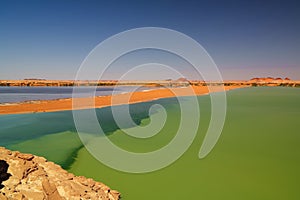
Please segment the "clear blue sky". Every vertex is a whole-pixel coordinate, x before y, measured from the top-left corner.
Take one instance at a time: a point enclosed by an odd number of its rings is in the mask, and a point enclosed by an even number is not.
[[[300,3],[296,1],[214,1],[165,1],[161,0],[155,1],[66,1],[29,1],[10,1],[0,0],[0,79],[44,78],[49,79],[73,79],[82,61],[87,55],[98,43],[115,34],[132,28],[152,26],[170,28],[186,34],[198,41],[208,52],[217,64],[225,79],[246,79],[257,76],[271,76],[288,77],[300,80]]]

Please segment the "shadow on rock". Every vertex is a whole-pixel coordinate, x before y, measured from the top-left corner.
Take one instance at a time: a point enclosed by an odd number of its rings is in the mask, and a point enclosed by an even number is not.
[[[2,160],[0,160],[0,188],[1,190],[4,186],[3,187],[2,182],[8,180],[11,175],[8,173],[7,172],[9,166],[6,161]]]

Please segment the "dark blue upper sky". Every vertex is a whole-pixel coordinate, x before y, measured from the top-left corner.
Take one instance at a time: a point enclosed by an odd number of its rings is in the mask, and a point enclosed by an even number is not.
[[[46,78],[51,79],[73,79],[82,61],[98,43],[115,34],[132,28],[152,26],[170,28],[184,33],[199,42],[208,52],[217,64],[225,79],[246,79],[256,76],[271,76],[290,77],[294,79],[300,79],[300,3],[296,1],[181,1],[63,1],[9,1],[1,0],[0,5],[0,79]]]

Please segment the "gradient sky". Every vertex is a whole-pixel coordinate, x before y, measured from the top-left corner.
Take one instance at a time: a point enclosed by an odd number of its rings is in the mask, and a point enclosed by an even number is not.
[[[300,3],[296,1],[177,1],[97,1],[29,1],[10,1],[0,0],[0,79],[44,78],[49,79],[74,79],[79,66],[87,55],[98,43],[115,34],[129,29],[148,26],[170,28],[181,32],[191,37],[200,43],[208,52],[219,68],[224,79],[246,79],[264,76],[287,77],[300,80]],[[140,78],[147,78],[148,73],[140,73]],[[161,72],[165,73],[162,78],[168,77],[168,72]]]

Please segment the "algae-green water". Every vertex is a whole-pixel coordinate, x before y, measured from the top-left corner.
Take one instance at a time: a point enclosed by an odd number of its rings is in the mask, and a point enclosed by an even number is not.
[[[104,183],[121,192],[122,198],[127,200],[144,199],[204,199],[208,200],[231,199],[271,199],[287,199],[296,200],[300,199],[299,187],[300,183],[300,88],[281,88],[260,87],[234,90],[227,92],[227,114],[225,124],[220,138],[212,152],[202,160],[197,157],[210,120],[210,96],[199,96],[201,116],[199,130],[193,143],[180,159],[163,169],[149,173],[139,174],[132,174],[118,171],[110,168],[96,160],[83,146],[76,132],[71,111],[0,116],[0,145],[11,149],[40,155],[63,166],[67,170],[77,175],[83,175]],[[114,122],[110,108],[97,109],[97,113],[107,137],[116,144],[124,149],[136,152],[146,152],[161,148],[175,136],[180,120],[180,111],[177,100],[172,98],[130,105],[131,114],[135,123],[142,125],[149,123],[148,109],[152,105],[158,103],[164,106],[168,115],[167,122],[159,134],[147,139],[132,138],[123,133]],[[135,129],[130,124],[127,129]]]

